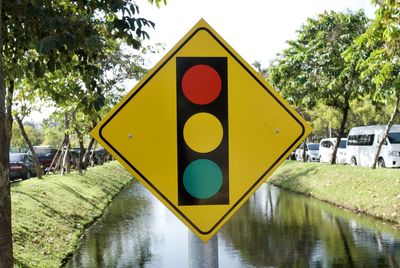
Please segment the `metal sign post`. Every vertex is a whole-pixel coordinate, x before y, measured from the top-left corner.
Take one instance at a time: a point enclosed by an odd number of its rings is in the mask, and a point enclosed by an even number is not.
[[[189,268],[218,268],[218,233],[216,233],[206,244],[200,239],[191,231],[189,229],[188,234],[188,243],[189,253],[188,251],[189,259]]]

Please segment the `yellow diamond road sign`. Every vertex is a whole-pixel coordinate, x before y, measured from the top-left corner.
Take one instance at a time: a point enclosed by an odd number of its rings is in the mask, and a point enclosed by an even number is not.
[[[92,130],[91,135],[103,146],[203,241],[207,242],[244,203],[301,142],[311,131],[311,127],[279,96],[204,20],[200,20],[182,39],[112,111]]]

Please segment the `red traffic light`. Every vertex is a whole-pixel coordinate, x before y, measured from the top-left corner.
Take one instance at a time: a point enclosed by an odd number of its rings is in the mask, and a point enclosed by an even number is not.
[[[201,105],[208,104],[214,101],[219,95],[221,91],[221,78],[218,73],[215,69],[208,65],[203,64],[199,64],[191,67],[186,71],[182,79],[182,87],[183,93],[188,100],[195,104]]]

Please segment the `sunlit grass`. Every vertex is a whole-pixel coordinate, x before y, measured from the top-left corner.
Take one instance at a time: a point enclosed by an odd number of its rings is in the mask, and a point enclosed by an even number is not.
[[[366,213],[370,215],[400,224],[400,169],[377,169],[373,170],[366,167],[355,167],[347,165],[334,165],[315,163],[307,163],[292,161],[286,161],[271,177],[269,182],[280,187],[309,195],[318,199],[332,203],[354,211]]]
[[[115,162],[89,169],[83,176],[75,172],[64,176],[58,175],[45,176],[43,180],[34,179],[13,183],[11,187],[12,201],[12,214],[15,266],[20,267],[58,267],[67,255],[73,253],[85,227],[93,222],[102,212],[111,200],[132,178],[126,170]]]

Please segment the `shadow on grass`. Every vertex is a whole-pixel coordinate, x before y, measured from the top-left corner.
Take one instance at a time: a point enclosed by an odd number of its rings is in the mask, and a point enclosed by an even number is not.
[[[119,179],[119,176],[124,176],[124,174],[119,174],[121,173],[117,171],[114,176],[108,176],[108,182],[106,183],[97,184],[101,189],[103,192],[110,196],[113,196],[121,190],[119,189],[123,188],[123,186],[127,184],[127,182]],[[96,179],[103,180],[104,180],[104,177],[100,174],[91,174],[91,179],[96,180]]]
[[[13,190],[13,193],[16,193],[27,196],[29,198],[35,201],[47,212],[43,213],[49,217],[54,217],[55,215],[60,216],[58,217],[66,222],[72,222],[70,221],[76,222],[83,221],[85,218],[81,215],[74,213],[71,211],[69,214],[65,215],[65,213],[61,211],[59,211],[48,205],[42,200],[34,196],[21,191]],[[93,206],[96,207],[97,209],[97,206]]]
[[[56,215],[59,215],[62,219],[67,220],[67,219],[63,214],[62,212],[58,211],[50,206],[46,204],[41,200],[38,198],[24,192],[16,190],[13,190],[14,195],[16,193],[23,195],[24,195],[37,202],[46,210],[47,210]]]
[[[24,268],[28,268],[31,267],[18,259],[14,258],[13,263],[15,264],[12,266],[17,267]]]
[[[56,185],[70,193],[75,196],[79,199],[83,200],[95,208],[99,208],[96,203],[93,202],[92,199],[86,197],[74,189],[69,186],[68,185],[56,182],[54,182],[54,185]]]
[[[282,188],[291,190],[296,192],[300,192],[305,194],[308,195],[310,194],[312,190],[304,185],[302,182],[303,179],[315,174],[317,171],[314,167],[310,166],[305,168],[299,169],[292,169],[283,171],[281,174],[274,175],[272,180],[270,180],[270,183],[277,186]]]

